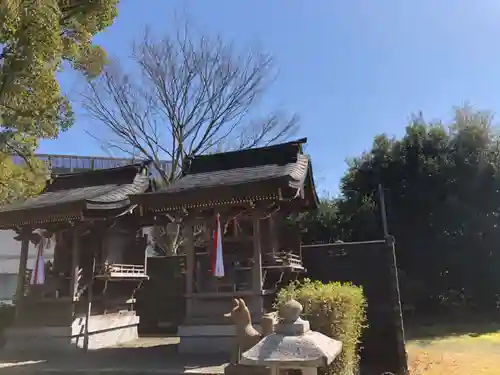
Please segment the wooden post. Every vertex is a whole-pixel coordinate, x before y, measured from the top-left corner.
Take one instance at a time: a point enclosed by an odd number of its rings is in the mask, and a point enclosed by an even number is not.
[[[71,270],[72,270],[69,294],[72,298],[73,302],[77,294],[78,288],[79,264],[80,246],[79,229],[76,225],[73,228],[72,252],[71,262],[72,266]]]
[[[394,315],[394,320],[397,332],[397,338],[396,336],[399,363],[397,365],[398,370],[397,371],[398,375],[407,375],[409,370],[408,371],[407,356],[405,346],[405,339],[403,319],[399,285],[399,280],[395,248],[394,236],[389,235],[385,200],[385,196],[382,184],[378,184],[378,188],[379,200],[383,231],[387,246],[388,260],[388,264],[390,264],[391,284],[391,294],[393,302],[393,309],[391,309]]]
[[[144,256],[144,271],[145,275],[147,275],[148,257],[148,249],[150,245],[150,241],[149,237],[146,237],[146,244]],[[151,241],[153,241],[152,239]]]
[[[260,214],[259,210],[253,210],[253,258],[252,281],[252,292],[254,293],[255,299],[254,297],[255,302],[254,309],[260,311],[255,311],[256,314],[259,314],[263,312],[262,289],[263,288],[262,281],[262,250],[261,241],[260,218]]]
[[[271,244],[271,252],[274,253],[278,253],[280,249],[279,241],[279,237],[278,226],[276,224],[278,217],[277,213],[274,213],[270,215],[269,220],[269,232]]]
[[[405,345],[405,337],[401,302],[399,284],[399,280],[396,257],[395,250],[395,242],[392,236],[388,235],[386,238],[388,258],[388,264],[390,264],[391,286],[391,292],[393,307],[391,310],[393,314],[394,324],[396,328],[396,338],[398,355],[397,374],[400,375],[408,375],[409,371],[408,369],[407,356]]]
[[[61,254],[61,246],[57,245],[62,243],[62,238],[61,231],[56,231],[54,235],[54,240],[53,247],[54,251],[53,262],[53,276],[54,274],[56,284],[55,287],[56,298],[59,298],[60,290],[62,282],[59,277],[61,268],[61,256],[64,254]]]
[[[84,335],[84,342],[83,344],[85,352],[88,352],[89,338],[89,322],[91,314],[92,305],[93,291],[93,284],[96,266],[96,256],[97,255],[93,254],[93,260],[91,278],[88,288],[87,301],[87,309],[85,318]]]
[[[260,218],[259,211],[255,210],[253,213],[253,261],[254,261],[252,273],[252,291],[261,293],[262,288],[262,256],[261,241]]]
[[[193,237],[193,224],[190,220],[184,223],[183,233],[186,258],[185,290],[186,298],[186,311],[185,313],[188,320],[192,317],[193,303],[193,279],[195,268],[195,253]]]
[[[387,218],[385,200],[385,196],[382,184],[378,184],[378,191],[380,208],[382,224],[384,236],[385,239],[389,235],[387,222]]]
[[[27,264],[29,249],[29,244],[30,240],[26,233],[23,233],[21,239],[21,251],[18,272],[17,284],[15,300],[16,306],[16,316],[18,316],[21,302],[24,296],[26,279]]]

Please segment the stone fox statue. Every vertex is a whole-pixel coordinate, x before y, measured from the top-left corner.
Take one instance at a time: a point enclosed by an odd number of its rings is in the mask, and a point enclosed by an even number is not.
[[[261,325],[262,329],[262,335],[254,328],[252,324],[250,312],[246,304],[243,299],[235,299],[235,306],[230,312],[223,315],[227,318],[232,320],[236,327],[236,345],[232,352],[231,363],[238,364],[241,354],[255,345],[260,341],[262,337],[271,334],[274,330],[274,325],[276,322],[276,313],[265,314],[262,319]]]

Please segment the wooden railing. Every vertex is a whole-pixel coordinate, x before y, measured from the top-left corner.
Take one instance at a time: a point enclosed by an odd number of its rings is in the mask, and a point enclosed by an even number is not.
[[[146,270],[144,265],[117,264],[107,264],[101,267],[96,277],[100,278],[117,279],[147,279]]]
[[[282,267],[300,270],[304,268],[303,267],[302,260],[300,256],[294,253],[290,252],[282,252],[278,253],[267,254],[269,259],[265,259],[263,268]]]

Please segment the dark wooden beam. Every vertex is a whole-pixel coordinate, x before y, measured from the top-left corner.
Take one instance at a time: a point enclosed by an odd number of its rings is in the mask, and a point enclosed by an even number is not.
[[[73,228],[72,252],[71,261],[71,278],[69,295],[71,296],[73,302],[77,293],[78,287],[78,282],[77,278],[78,278],[79,267],[80,245],[80,227],[76,225]]]
[[[258,210],[254,210],[253,215],[253,254],[252,277],[252,292],[259,293],[254,302],[253,307],[258,309],[261,314],[263,311],[263,303],[262,299],[260,295],[263,287],[262,276],[262,254],[261,231],[260,223],[261,217],[261,212]]]
[[[29,250],[30,236],[28,236],[32,233],[26,233],[21,239],[21,251],[18,272],[16,294],[15,300],[16,302],[16,316],[19,316],[19,309],[23,307],[21,302],[24,296],[25,287],[28,255]]]
[[[186,257],[186,271],[185,280],[186,284],[185,289],[185,293],[189,295],[193,294],[193,286],[195,267],[195,253],[193,237],[193,227],[192,222],[189,221],[184,224],[183,232],[184,240],[184,245]],[[190,298],[186,298],[185,302],[186,304],[186,310],[185,312],[187,320],[191,319],[193,312],[193,300]]]

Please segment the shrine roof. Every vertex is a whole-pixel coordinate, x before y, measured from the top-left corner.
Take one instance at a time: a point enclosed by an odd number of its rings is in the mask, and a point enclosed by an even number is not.
[[[155,192],[131,196],[131,201],[140,205],[144,208],[156,211],[170,211],[182,208],[236,203],[246,201],[271,200],[302,200],[304,208],[311,208],[317,206],[317,197],[313,181],[311,161],[309,156],[303,153],[302,146],[308,140],[304,138],[299,140],[266,147],[206,155],[196,156],[188,160],[180,178],[164,190]]]
[[[73,219],[80,219],[88,214],[100,212],[104,213],[128,208],[130,204],[129,195],[146,192],[150,187],[150,181],[148,169],[150,161],[114,168],[52,175],[45,188],[39,195],[0,208],[0,228],[7,228],[43,222],[50,222],[67,221]]]

